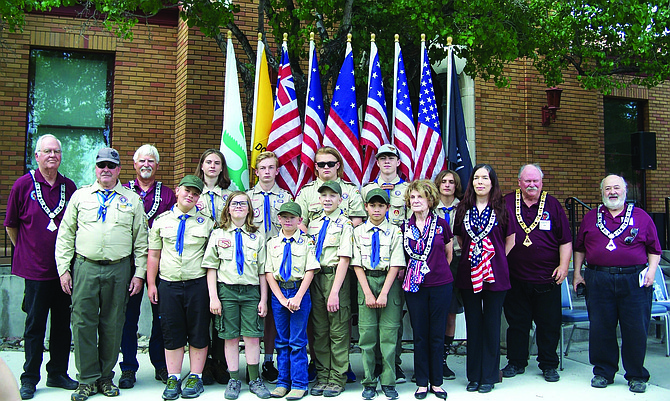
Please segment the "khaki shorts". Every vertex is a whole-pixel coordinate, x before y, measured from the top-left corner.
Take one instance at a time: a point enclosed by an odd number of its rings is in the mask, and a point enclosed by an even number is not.
[[[216,327],[218,333],[218,337],[224,339],[234,339],[240,337],[254,337],[259,338],[264,336],[264,320],[258,314],[258,305],[260,301],[260,286],[250,285],[230,285],[222,283],[218,283],[218,295],[222,305],[222,317]]]

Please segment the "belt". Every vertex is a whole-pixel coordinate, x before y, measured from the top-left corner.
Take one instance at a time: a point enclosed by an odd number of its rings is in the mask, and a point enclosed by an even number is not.
[[[320,272],[321,273],[334,273],[336,270],[336,268],[330,267],[321,267]]]
[[[278,282],[279,287],[285,289],[299,289],[302,283],[302,279],[297,281],[282,282]]]
[[[628,266],[613,266],[613,267],[594,265],[590,264],[586,267],[589,269],[602,272],[607,272],[611,274],[625,274],[638,273],[642,270],[648,265],[644,264]]]
[[[386,270],[367,270],[366,268],[365,273],[366,276],[375,277],[379,277],[386,276],[387,272]]]
[[[88,262],[100,265],[104,265],[103,266],[116,264],[124,261],[130,257],[128,256],[127,256],[118,260],[93,260],[82,255],[78,254],[77,253],[77,258],[81,259]]]

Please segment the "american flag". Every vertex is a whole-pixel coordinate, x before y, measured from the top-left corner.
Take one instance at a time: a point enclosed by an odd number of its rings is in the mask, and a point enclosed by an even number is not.
[[[412,180],[414,177],[414,173],[416,141],[416,132],[411,103],[409,95],[408,84],[401,49],[398,40],[398,35],[396,35],[395,47],[394,74],[393,124],[392,129],[393,141],[394,145],[398,148],[400,156],[400,174],[407,180]]]
[[[389,136],[389,132],[385,97],[377,48],[375,43],[373,33],[373,38],[371,42],[370,59],[368,83],[368,93],[365,118],[361,133],[360,144],[365,147],[363,166],[363,178],[362,183],[366,183],[371,181],[372,177],[376,177],[379,173],[379,169],[376,163],[376,155],[377,151],[382,145],[390,143]]]
[[[424,39],[421,44],[421,65],[422,67],[420,89],[418,117],[417,131],[416,166],[414,179],[426,179],[433,180],[438,173],[445,167],[445,152],[440,133],[440,125],[437,107],[431,75],[431,68]]]
[[[336,83],[324,137],[324,145],[333,147],[341,153],[344,161],[343,171],[345,180],[352,182],[357,188],[361,186],[362,171],[358,130],[358,119],[355,89],[354,64],[351,44],[348,40],[346,48],[345,58]]]
[[[298,182],[298,189],[313,180],[315,169],[314,165],[315,159],[315,153],[322,145],[325,126],[325,118],[320,77],[317,55],[312,33],[310,36],[310,53],[307,96],[306,101],[305,120],[303,130],[303,137],[300,160],[301,164],[300,172]]]
[[[267,151],[274,151],[279,161],[279,174],[277,178],[277,184],[294,195],[297,193],[298,167],[298,159],[301,149],[301,124],[296,95],[288,54],[287,44],[285,36],[282,46],[281,62],[278,71],[278,81],[276,92],[274,112],[271,131],[268,140]]]

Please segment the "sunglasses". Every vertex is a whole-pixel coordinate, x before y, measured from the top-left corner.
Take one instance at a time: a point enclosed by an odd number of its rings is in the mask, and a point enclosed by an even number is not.
[[[107,168],[110,169],[116,169],[118,166],[118,164],[111,162],[107,161],[104,161],[96,163],[96,166],[101,169]]]
[[[231,201],[230,204],[231,207],[239,207],[243,208],[248,207],[248,202],[246,201]]]
[[[330,161],[326,162],[317,162],[316,164],[319,168],[323,168],[327,167],[331,168],[335,167],[338,162],[336,161]]]
[[[624,239],[624,243],[628,245],[632,244],[632,243],[635,239],[639,231],[639,229],[637,228],[632,228],[630,231],[631,236],[629,236]]]

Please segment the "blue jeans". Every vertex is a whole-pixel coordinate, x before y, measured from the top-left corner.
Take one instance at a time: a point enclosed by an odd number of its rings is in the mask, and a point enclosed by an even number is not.
[[[617,323],[620,327],[622,343],[621,354],[626,380],[638,379],[646,382],[649,378],[649,371],[643,367],[646,351],[648,329],[651,317],[652,287],[639,287],[638,273],[620,274],[585,269],[584,276],[588,290],[586,300],[590,323],[589,340],[589,353],[590,363],[594,365],[593,374],[605,377],[608,381],[612,381],[618,369],[619,351],[616,331]]]
[[[143,298],[144,290],[144,286],[139,293],[130,297],[127,306],[125,317],[125,322],[123,327],[121,347],[123,358],[119,365],[122,371],[138,371],[139,367],[139,363],[137,359],[137,350],[138,346],[137,337],[141,303]],[[149,354],[151,362],[156,370],[166,368],[166,365],[162,333],[160,323],[158,305],[151,304],[152,314],[152,324],[151,335],[149,343]]]
[[[307,328],[311,306],[310,290],[307,290],[302,299],[299,310],[292,313],[286,308],[282,306],[276,297],[272,293],[271,306],[273,311],[277,333],[275,341],[275,349],[277,353],[277,366],[279,373],[277,381],[277,387],[283,387],[289,389],[308,390],[308,360],[306,347],[308,343]],[[294,297],[299,288],[285,289],[280,287],[281,292],[287,299]]]

